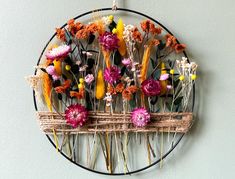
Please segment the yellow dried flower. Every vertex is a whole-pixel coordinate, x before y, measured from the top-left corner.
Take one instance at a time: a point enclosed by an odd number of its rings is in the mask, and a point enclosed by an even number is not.
[[[96,94],[95,94],[97,99],[102,99],[104,97],[105,93],[105,84],[102,70],[99,70],[98,73],[96,81]]]
[[[170,72],[171,75],[175,74],[174,73],[174,69],[171,69]]]
[[[68,72],[71,68],[71,66],[70,65],[66,65],[65,68]]]
[[[79,81],[82,85],[84,82],[84,78],[79,78]]]
[[[118,21],[116,29],[117,29],[117,33],[116,33],[119,40],[118,45],[119,45],[119,49],[118,49],[120,54],[123,56],[126,54],[126,46],[125,42],[123,38],[124,25],[122,19],[118,19],[120,20]]]
[[[117,29],[115,28],[113,28],[112,33],[115,34],[117,33]]]
[[[78,83],[78,88],[80,89],[84,87],[84,85],[80,83],[79,85]]]
[[[183,81],[185,79],[184,75],[181,75],[179,78],[180,81]]]
[[[192,76],[191,74],[191,79],[194,80],[196,80],[197,76],[198,75],[193,74]]]
[[[115,16],[111,15],[107,17],[110,19],[108,20],[113,21],[114,17]]]

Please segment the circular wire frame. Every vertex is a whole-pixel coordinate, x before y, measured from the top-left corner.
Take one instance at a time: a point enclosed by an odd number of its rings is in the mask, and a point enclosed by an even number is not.
[[[78,163],[77,163],[68,157],[62,150],[58,149],[58,152],[67,159],[74,164],[84,169],[98,174],[109,175],[114,175],[118,176],[123,175],[129,175],[144,171],[157,164],[162,160],[166,158],[176,147],[180,142],[184,136],[184,133],[180,135],[180,136],[173,146],[159,159],[151,164],[145,167],[132,171],[124,173],[111,173],[103,172],[96,170],[91,169],[82,165]],[[165,31],[172,35],[173,35],[166,27],[159,22],[153,18],[147,15],[137,11],[125,8],[118,8],[114,10],[117,11],[121,11],[128,12],[142,16],[151,20],[162,27]],[[75,20],[95,12],[108,11],[113,11],[113,9],[111,8],[100,8],[102,9],[98,9],[86,12],[77,16],[74,18]],[[56,33],[53,34],[53,35],[46,44],[41,53],[38,60],[37,64],[38,66],[40,62],[44,52],[49,44],[53,39],[56,35]],[[195,101],[195,84],[193,84],[192,97],[192,110],[193,112]],[[38,111],[37,103],[35,93],[33,90],[33,98],[35,110]],[[52,145],[56,148],[56,146],[52,139],[46,133],[46,136]],[[185,51],[183,51],[184,56],[187,58],[187,55]],[[64,28],[67,24],[66,22],[61,28]],[[36,76],[37,69],[36,69],[34,73]],[[176,38],[177,43],[179,43],[179,42]]]

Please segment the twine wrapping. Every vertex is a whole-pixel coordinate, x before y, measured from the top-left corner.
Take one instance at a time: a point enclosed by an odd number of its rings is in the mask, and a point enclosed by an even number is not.
[[[115,113],[111,115],[110,113],[101,113],[89,112],[89,119],[86,125],[82,127],[73,128],[67,124],[65,119],[64,114],[60,115],[54,112],[49,112],[41,111],[37,113],[37,118],[39,122],[40,127],[43,132],[47,134],[51,134],[53,129],[56,130],[57,134],[67,133],[74,134],[89,134],[100,132],[111,132],[109,133],[119,132],[123,133],[128,132],[148,133],[155,132],[168,132],[187,133],[192,125],[193,121],[193,113],[151,113],[151,122],[145,127],[138,128],[133,125],[129,119],[130,117],[130,113],[125,114],[121,114]]]

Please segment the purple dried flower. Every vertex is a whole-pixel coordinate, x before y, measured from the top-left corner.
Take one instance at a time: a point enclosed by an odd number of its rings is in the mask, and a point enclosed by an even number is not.
[[[134,126],[139,127],[143,127],[147,125],[147,124],[150,120],[150,115],[146,109],[142,107],[141,108],[137,108],[132,111],[131,114],[131,120],[134,125]]]
[[[106,68],[104,72],[104,77],[105,81],[106,81],[111,84],[116,83],[116,81],[120,79],[121,77],[121,72],[119,68],[115,66],[111,66],[110,68]]]
[[[104,34],[99,37],[99,41],[102,46],[103,46],[105,50],[110,51],[112,51],[119,48],[118,43],[119,39],[118,39],[116,34],[112,34],[111,32],[105,32]]]
[[[152,79],[148,79],[144,81],[143,81],[141,85],[141,88],[143,92],[146,96],[155,96],[160,94],[161,92],[161,86],[159,81]]]
[[[71,105],[67,108],[65,112],[65,116],[66,122],[74,128],[78,127],[78,125],[81,126],[83,126],[86,121],[87,121],[88,117],[88,113],[87,109],[83,106],[79,104],[75,104]]]

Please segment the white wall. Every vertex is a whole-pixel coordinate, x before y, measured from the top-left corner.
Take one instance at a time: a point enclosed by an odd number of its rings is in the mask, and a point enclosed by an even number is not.
[[[173,32],[180,41],[188,45],[187,52],[200,64],[200,78],[197,83],[200,85],[197,111],[199,120],[177,149],[168,157],[162,169],[156,167],[145,172],[131,177],[140,179],[149,178],[194,178],[235,178],[235,157],[234,153],[235,141],[235,107],[234,103],[235,95],[235,82],[234,78],[235,58],[235,37],[234,33],[235,25],[235,0],[229,0],[145,0],[120,0],[120,6],[141,11],[155,17]],[[0,122],[0,178],[4,179],[13,178],[23,179],[40,178],[77,178],[86,179],[90,178],[105,179],[110,177],[94,174],[79,168],[68,161],[56,152],[39,129],[35,117],[31,91],[23,77],[33,73],[33,68],[44,45],[53,32],[54,28],[62,24],[72,17],[91,9],[112,5],[111,0],[33,0],[0,0]]]

